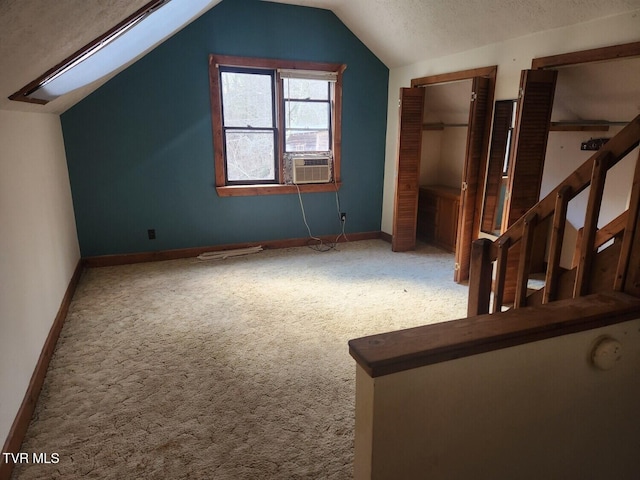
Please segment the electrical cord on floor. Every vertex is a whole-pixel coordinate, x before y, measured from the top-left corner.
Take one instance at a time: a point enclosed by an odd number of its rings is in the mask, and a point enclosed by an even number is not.
[[[336,199],[337,211],[339,220],[341,224],[341,232],[336,238],[334,243],[338,243],[340,238],[343,237],[346,242],[350,242],[345,233],[346,219],[346,213],[343,220],[341,209],[338,188],[336,180],[334,175],[334,184]]]
[[[335,242],[331,243],[324,242],[321,238],[313,236],[310,228],[307,221],[302,198],[299,186],[295,183],[297,191],[301,208],[303,220],[308,232],[309,236],[309,240],[307,246],[312,249],[321,252],[325,252],[336,248]],[[313,241],[317,243],[309,243]]]

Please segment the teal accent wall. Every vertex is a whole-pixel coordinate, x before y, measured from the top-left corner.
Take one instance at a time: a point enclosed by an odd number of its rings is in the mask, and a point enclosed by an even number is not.
[[[388,68],[361,43],[331,11],[252,0],[225,0],[61,115],[79,239],[83,256],[131,253],[213,245],[307,237],[297,195],[219,198],[214,187],[214,166],[208,71],[209,53],[231,55],[342,63],[347,64],[343,82],[341,210],[347,212],[347,233],[379,231],[381,220],[387,108]],[[313,235],[339,234],[340,228],[334,193],[302,194],[307,218]],[[157,240],[148,240],[146,230],[156,229]]]

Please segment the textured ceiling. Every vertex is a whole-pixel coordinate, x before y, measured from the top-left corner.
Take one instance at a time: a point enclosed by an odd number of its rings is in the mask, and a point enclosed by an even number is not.
[[[539,31],[587,21],[597,18],[640,9],[640,0],[479,0],[275,0],[284,3],[330,9],[390,68],[443,56]],[[142,0],[0,0],[0,109],[61,113],[102,84],[106,79],[60,98],[45,106],[32,105],[6,100],[8,96],[122,20],[148,2]],[[221,0],[211,0],[210,9]]]
[[[0,109],[61,113],[104,83],[117,72],[94,83],[57,99],[44,106],[12,101],[6,98],[96,38],[103,34],[148,3],[151,0],[0,0],[0,73]],[[221,1],[212,0],[209,9]],[[189,0],[174,0],[183,2]]]
[[[603,17],[619,14],[640,8],[640,0],[422,0],[270,0],[278,2],[330,9],[390,68],[409,64],[431,58],[436,58],[537,32],[584,22]]]

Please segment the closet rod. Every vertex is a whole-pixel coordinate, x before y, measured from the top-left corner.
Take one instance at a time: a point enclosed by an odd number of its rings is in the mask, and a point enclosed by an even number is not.
[[[468,124],[458,123],[423,123],[422,128],[424,130],[443,130],[444,128],[451,127],[468,127]]]

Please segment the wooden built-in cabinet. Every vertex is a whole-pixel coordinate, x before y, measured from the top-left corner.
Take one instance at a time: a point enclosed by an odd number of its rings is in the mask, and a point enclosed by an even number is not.
[[[452,187],[439,185],[432,185],[428,186],[420,186],[419,193],[417,228],[417,237],[438,247],[451,252],[455,252],[460,201],[460,190]]]

